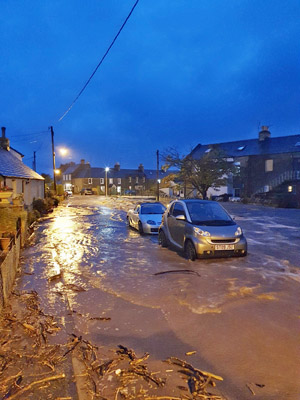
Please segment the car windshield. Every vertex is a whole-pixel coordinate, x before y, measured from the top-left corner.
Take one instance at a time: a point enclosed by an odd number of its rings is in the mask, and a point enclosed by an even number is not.
[[[165,210],[165,208],[163,204],[159,204],[159,203],[157,204],[147,204],[141,205],[141,214],[163,214]]]
[[[197,225],[212,226],[219,226],[234,225],[235,223],[227,213],[218,203],[202,202],[188,202],[187,205],[188,210],[193,224]]]

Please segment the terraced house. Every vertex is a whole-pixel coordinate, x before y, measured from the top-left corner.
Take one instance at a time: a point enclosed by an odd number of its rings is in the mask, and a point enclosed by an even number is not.
[[[84,160],[81,160],[80,164],[71,163],[67,166],[63,166],[62,177],[60,183],[62,183],[65,190],[72,190],[74,194],[78,194],[84,189],[88,188],[93,190],[94,193],[101,194],[105,194],[107,183],[108,194],[136,194],[140,195],[148,193],[152,190],[156,190],[157,176],[157,170],[145,169],[141,163],[136,169],[121,169],[120,164],[116,163],[113,168],[109,168],[107,172],[103,166],[103,168],[91,167],[89,163]],[[158,178],[161,179],[169,173],[160,170],[158,174]]]
[[[242,140],[215,144],[204,145],[198,144],[191,152],[192,157],[197,158],[201,157],[213,146],[218,146],[221,151],[227,157],[227,161],[235,163],[240,168],[240,175],[232,177],[232,182],[226,189],[228,194],[235,196],[246,197],[250,198],[259,197],[266,199],[277,199],[279,205],[286,206],[300,207],[300,135],[294,135],[272,138],[268,126],[262,126],[257,139]]]

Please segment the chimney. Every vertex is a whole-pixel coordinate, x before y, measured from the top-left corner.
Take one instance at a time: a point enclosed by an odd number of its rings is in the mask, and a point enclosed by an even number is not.
[[[114,167],[114,170],[118,172],[119,170],[120,172],[120,163],[118,162],[117,161]]]
[[[259,133],[259,141],[263,141],[267,138],[270,138],[271,132],[270,134],[269,127],[267,126],[263,126],[262,125],[261,130]]]
[[[81,159],[80,164],[84,165],[85,164],[85,160],[83,159]]]
[[[0,139],[0,148],[4,149],[5,150],[9,151],[10,147],[10,143],[8,138],[6,138],[6,129],[5,127],[1,127],[2,135],[2,137]]]
[[[140,164],[138,168],[139,173],[140,172],[144,172],[144,168],[143,164]]]

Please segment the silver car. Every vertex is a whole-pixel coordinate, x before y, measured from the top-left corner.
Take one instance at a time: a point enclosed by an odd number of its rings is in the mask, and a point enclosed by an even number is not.
[[[166,208],[162,203],[158,202],[143,202],[137,204],[134,209],[128,210],[127,217],[128,225],[138,230],[141,234],[145,233],[154,234],[158,234],[158,229],[161,223],[162,217],[166,209]]]
[[[243,234],[242,230],[219,203],[211,201],[203,200],[190,199],[188,200],[175,200],[169,204],[163,216],[162,223],[159,229],[159,244],[163,247],[167,247],[170,245],[185,252],[186,257],[191,260],[198,258],[236,256],[247,256],[247,241]]]

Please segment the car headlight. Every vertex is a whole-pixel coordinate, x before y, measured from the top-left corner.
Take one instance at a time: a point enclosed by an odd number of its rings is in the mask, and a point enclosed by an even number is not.
[[[156,225],[156,222],[152,220],[147,220],[147,224],[152,225]]]
[[[243,232],[242,231],[241,227],[237,227],[237,229],[235,233],[235,236],[241,236]]]
[[[194,227],[193,229],[195,233],[201,236],[208,237],[210,236],[210,232],[201,230],[200,228]]]

